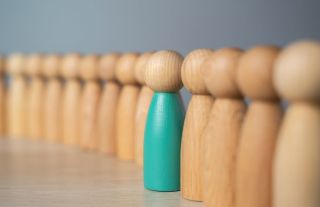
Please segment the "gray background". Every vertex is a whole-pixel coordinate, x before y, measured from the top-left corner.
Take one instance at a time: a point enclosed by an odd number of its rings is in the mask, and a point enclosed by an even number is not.
[[[210,48],[217,48],[231,46],[247,48],[256,44],[269,43],[283,45],[300,38],[313,38],[320,39],[320,0],[213,0],[209,1],[183,0],[146,0],[140,1],[108,0],[0,0],[0,53],[6,54],[18,51],[23,52],[61,52],[76,51],[86,53],[101,53],[109,51],[143,51],[165,49],[174,49],[185,55],[190,50],[203,47]],[[184,92],[185,101],[189,99],[189,94]]]

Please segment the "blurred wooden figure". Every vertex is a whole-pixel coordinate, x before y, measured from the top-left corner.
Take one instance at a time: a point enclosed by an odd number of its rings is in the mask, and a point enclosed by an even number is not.
[[[280,128],[282,115],[282,108],[280,104],[278,96],[273,85],[273,76],[274,64],[279,52],[279,48],[272,46],[263,45],[247,50],[241,58],[238,66],[237,79],[238,84],[243,94],[252,100],[247,113],[245,117],[240,136],[240,142],[237,159],[236,178],[236,207],[271,207],[272,197],[272,170],[274,150],[279,128]]]
[[[51,141],[62,141],[62,83],[60,79],[61,65],[61,57],[58,55],[48,55],[44,57],[43,66],[44,70],[43,72],[47,79],[47,82],[44,97],[44,139]]]
[[[62,60],[62,72],[61,70],[62,75],[65,79],[65,82],[63,90],[62,107],[62,120],[63,142],[64,144],[73,145],[80,145],[80,105],[81,85],[79,79],[78,81],[79,75],[80,67],[80,60],[81,56],[76,53],[71,53],[65,55]]]
[[[236,83],[236,72],[239,59],[242,53],[241,50],[234,48],[225,48],[214,52],[215,53],[202,64],[202,70],[207,88],[212,95],[216,97],[210,113],[208,123],[204,133],[204,186],[203,190],[204,194],[204,206],[209,207],[234,207],[235,203],[235,182],[236,156],[240,134],[240,130],[245,112],[246,107]]]
[[[84,84],[81,96],[80,117],[80,134],[81,145],[83,149],[93,150],[97,150],[99,142],[97,129],[98,119],[98,115],[99,101],[101,93],[101,88],[100,84],[98,80],[98,56],[94,55],[87,55],[82,57],[80,64],[80,77],[84,80]]]
[[[158,191],[176,191],[180,190],[180,152],[182,131],[185,109],[178,91],[182,88],[181,73],[181,68],[183,57],[178,53],[174,51],[164,51],[155,52],[150,58],[147,64],[145,75],[146,84],[154,91],[154,94],[148,112],[145,131],[144,146],[144,185],[146,189]]]
[[[139,55],[136,53],[124,53],[119,59],[116,66],[115,74],[117,78],[123,86],[120,93],[119,100],[116,113],[116,145],[117,157],[122,160],[134,160],[135,156],[135,142],[134,137],[135,117],[137,101],[140,87],[139,88],[138,83],[134,75],[134,66]]]
[[[5,79],[4,74],[5,76],[5,58],[0,56],[0,137],[2,137],[6,135],[6,106],[5,99],[6,101],[6,94]]]
[[[139,166],[143,166],[143,149],[144,137],[144,133],[146,122],[147,115],[150,104],[153,94],[153,90],[148,87],[145,82],[145,73],[146,65],[148,61],[152,54],[152,52],[146,52],[141,55],[136,62],[134,70],[135,70],[135,76],[141,86],[141,89],[138,97],[137,106],[135,117],[135,160],[138,165]]]
[[[27,95],[26,97],[27,89],[27,83],[24,76],[25,72],[25,57],[21,54],[13,54],[8,57],[7,66],[8,73],[11,77],[10,81],[10,85],[8,91],[7,109],[8,115],[7,113],[8,125],[8,135],[15,138],[18,137],[22,137],[26,136],[27,132],[26,121],[27,121],[26,116],[26,111]]]
[[[320,42],[306,40],[293,43],[283,50],[277,60],[275,68],[274,79],[275,87],[281,97],[290,103],[285,115],[281,128],[276,149],[273,176],[274,174],[274,196],[273,207],[316,207],[320,206],[320,113]]]
[[[102,89],[99,107],[98,112],[98,127],[99,149],[102,153],[112,155],[116,154],[116,124],[115,126],[116,118],[116,110],[118,102],[120,90],[120,85],[116,79],[115,74],[115,67],[120,55],[116,53],[111,53],[102,56],[99,61],[99,78],[105,82]]]
[[[213,99],[207,90],[200,69],[200,67],[203,62],[208,56],[213,54],[213,51],[209,49],[197,49],[188,54],[183,63],[181,72],[183,84],[192,95],[192,97],[187,110],[183,129],[181,151],[181,189],[183,197],[190,200],[203,201],[203,153],[203,133],[207,123],[211,107],[212,107]]]
[[[26,124],[28,128],[28,132],[27,137],[34,139],[38,139],[43,138],[44,133],[44,101],[43,96],[44,98],[45,83],[43,79],[43,56],[39,54],[33,54],[26,57],[26,71],[30,79],[29,80],[28,88],[27,109],[28,116],[27,114],[27,120]]]

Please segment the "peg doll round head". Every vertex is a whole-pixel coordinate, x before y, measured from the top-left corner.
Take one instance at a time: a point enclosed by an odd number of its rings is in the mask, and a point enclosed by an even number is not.
[[[116,79],[115,74],[115,68],[118,60],[120,56],[120,54],[116,53],[110,53],[101,56],[98,65],[98,70],[100,79],[110,81],[112,81]]]
[[[116,66],[115,75],[118,81],[122,84],[127,85],[125,84],[132,85],[137,84],[137,81],[134,74],[134,67],[139,56],[139,54],[138,53],[130,52],[122,55],[117,62]]]
[[[242,54],[241,50],[237,48],[224,48],[216,51],[209,57],[205,60],[201,66],[202,75],[203,75],[207,88],[211,95],[221,98],[237,98],[242,97],[238,86],[236,82],[236,78],[237,66],[240,58]]]
[[[51,55],[46,55],[43,60],[43,72],[46,77],[51,78],[58,77],[60,75],[61,69],[61,57],[59,55],[53,54]]]
[[[20,75],[25,73],[25,56],[21,54],[17,53],[15,54],[11,54],[8,58],[7,62],[6,63],[6,70],[7,70],[9,74],[16,75]]]
[[[77,53],[68,53],[70,54],[66,54],[62,59],[61,74],[62,74],[64,78],[78,78],[80,69],[80,64],[81,56]]]
[[[80,77],[85,80],[94,80],[98,79],[98,61],[99,59],[97,55],[86,55],[82,57],[80,61]]]
[[[27,55],[25,64],[26,69],[26,73],[30,76],[39,76],[43,75],[43,55],[39,54],[32,54],[28,56]]]
[[[140,85],[146,85],[145,81],[145,77],[146,65],[148,61],[153,53],[154,52],[146,52],[141,55],[140,56],[137,61],[134,68],[135,76],[136,79]]]
[[[277,94],[274,87],[273,82],[274,64],[280,50],[278,47],[267,45],[262,45],[250,49],[245,52],[240,59],[238,67],[237,78],[237,82],[243,94],[251,99],[257,99],[270,100],[277,99]]]
[[[282,97],[290,101],[320,101],[320,42],[309,40],[296,42],[291,44],[282,51],[279,56],[276,62],[275,68],[274,79],[274,83],[277,90]]]
[[[165,51],[160,51],[153,54],[150,58],[147,64],[146,69],[145,77],[146,85],[155,91],[162,92],[175,92],[179,91],[182,87],[181,73],[181,69],[183,58],[180,54],[174,51],[169,51],[163,50]]]
[[[213,54],[213,50],[209,49],[198,49],[189,53],[185,58],[182,65],[181,73],[182,81],[184,85],[187,89],[189,91],[193,94],[207,94],[209,93],[206,87],[201,71],[201,65],[204,61],[208,57]]]

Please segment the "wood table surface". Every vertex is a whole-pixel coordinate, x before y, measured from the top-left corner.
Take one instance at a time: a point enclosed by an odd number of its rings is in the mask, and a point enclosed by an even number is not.
[[[95,152],[84,152],[75,147],[60,145],[62,144],[47,143],[41,140],[37,141],[22,139],[14,139],[0,138],[0,207],[18,207],[22,206],[27,207],[35,207],[39,206],[44,207],[57,206],[62,207],[66,206],[70,207],[74,206],[79,207],[88,206],[92,207],[99,206],[109,206],[116,207],[131,206],[138,207],[142,206],[163,207],[193,207],[202,206],[202,203],[189,201],[181,198],[180,192],[154,192],[143,189],[142,170],[132,162],[119,161],[113,157],[109,157]]]

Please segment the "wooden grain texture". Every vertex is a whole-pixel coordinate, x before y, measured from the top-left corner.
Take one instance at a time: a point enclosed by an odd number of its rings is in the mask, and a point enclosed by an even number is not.
[[[153,90],[152,90],[147,86],[142,86],[142,87],[139,94],[137,102],[137,107],[135,117],[135,136],[135,159],[136,163],[140,166],[143,166],[143,154],[144,138],[144,134],[146,123],[147,116],[149,107],[152,99],[153,94]]]
[[[181,164],[181,187],[183,197],[191,200],[202,201],[203,199],[203,193],[204,157],[204,145],[203,141],[204,137],[204,132],[208,122],[210,111],[212,107],[213,101],[213,97],[206,95],[193,95],[189,104],[184,124],[183,135],[182,133]]]
[[[99,100],[101,95],[101,91],[100,84],[96,81],[87,81],[83,89],[80,101],[81,102],[80,115],[80,141],[82,149],[92,150],[97,150],[99,143],[97,128],[98,120],[98,116]]]
[[[216,51],[210,57],[206,59],[202,66],[202,73],[208,90],[212,96],[216,98],[211,110],[208,123],[204,133],[204,184],[203,188],[204,196],[204,206],[209,207],[235,207],[235,184],[237,151],[240,135],[240,131],[246,107],[236,82],[237,65],[242,54],[242,51],[236,48],[223,48]]]
[[[204,137],[206,145],[205,146],[205,157],[206,162],[204,168],[205,173],[204,194],[204,206],[208,206],[233,207],[235,204],[235,181],[236,157],[239,140],[239,135],[245,111],[245,105],[242,100],[233,99],[216,99],[213,105]]]
[[[46,140],[51,141],[62,141],[62,102],[63,104],[62,95],[63,90],[61,81],[57,78],[51,78],[48,81],[46,85],[46,89],[44,97],[44,120],[45,118],[44,125],[44,136]]]
[[[20,138],[26,135],[27,133],[26,121],[28,120],[26,118],[27,114],[26,110],[27,96],[26,97],[27,89],[27,85],[25,80],[23,76],[13,76],[11,79],[10,88],[9,86],[8,95],[7,105],[8,115],[7,113],[8,119],[8,133],[10,137],[15,138]]]
[[[179,91],[182,87],[181,73],[181,69],[183,57],[178,53],[174,51],[170,51],[162,50],[164,51],[159,51],[153,54],[149,60],[146,66],[147,68],[145,72],[145,81],[148,86],[153,90],[159,92],[175,92]]]
[[[63,143],[71,145],[79,145],[80,143],[80,110],[80,106],[81,86],[79,81],[75,79],[71,79],[66,81],[63,92],[63,112],[62,114],[63,118],[62,122],[63,128]]]
[[[107,154],[111,155],[115,155],[116,151],[116,114],[118,102],[120,91],[120,84],[114,81],[108,81],[103,87],[99,106],[98,119],[99,148],[101,152]]]
[[[36,207],[40,206],[53,207],[68,207],[73,206],[86,207],[90,206],[101,207],[125,207],[129,206],[160,207],[200,207],[202,204],[181,199],[179,192],[163,193],[149,191],[144,189],[143,185],[141,168],[137,167],[135,163],[129,162],[122,162],[115,158],[95,153],[85,153],[74,147],[38,141],[22,140],[0,139],[0,187],[0,200],[1,206],[12,207],[22,206],[29,207]]]
[[[116,145],[117,155],[119,159],[124,160],[135,160],[135,142],[134,135],[136,107],[138,97],[139,93],[139,87],[134,85],[124,85],[121,90],[118,103],[116,114]]]
[[[249,107],[249,109],[245,117],[241,132],[239,150],[237,156],[237,166],[236,171],[237,175],[236,180],[236,207],[253,207],[257,206],[264,207],[272,207],[272,174],[274,153],[279,129],[281,125],[282,115],[282,108],[278,102],[268,101],[254,101]]]
[[[43,101],[45,85],[41,77],[33,77],[30,82],[28,88],[28,92],[27,97],[28,95],[27,104],[27,120],[26,124],[28,129],[28,137],[32,139],[38,139],[43,138],[44,132],[43,134],[44,124],[44,101]]]
[[[181,186],[182,196],[187,199],[199,201],[203,201],[203,156],[204,152],[203,147],[203,132],[207,124],[209,114],[213,100],[206,87],[204,79],[201,72],[201,66],[205,59],[209,56],[213,54],[213,51],[209,49],[198,49],[189,53],[184,60],[182,65],[181,72],[182,81],[187,90],[192,94],[191,100],[188,106],[184,123],[181,147]]]

